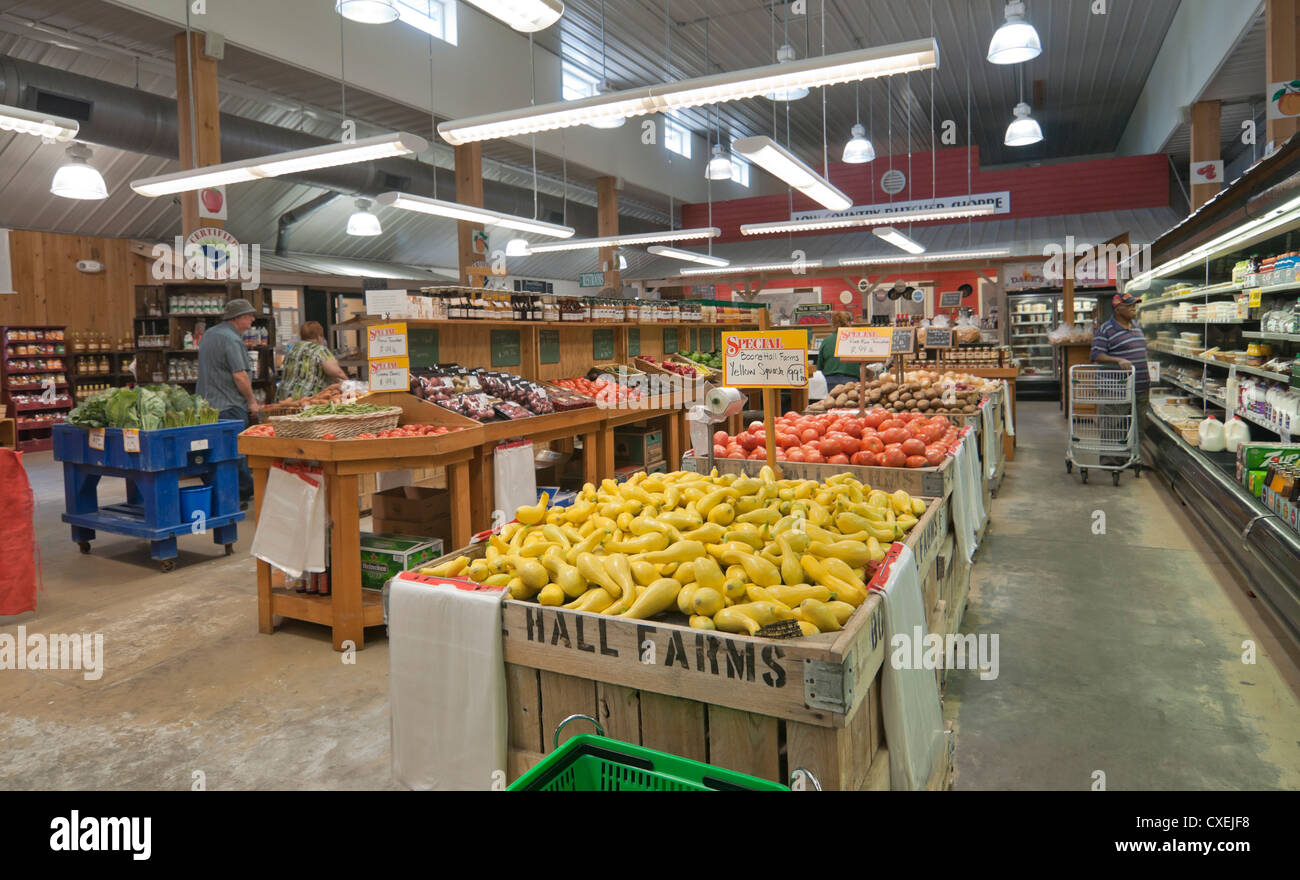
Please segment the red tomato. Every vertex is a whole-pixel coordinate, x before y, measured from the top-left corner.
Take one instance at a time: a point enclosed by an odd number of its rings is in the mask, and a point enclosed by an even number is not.
[[[795,420],[800,417],[800,413],[792,410],[784,413],[783,418],[787,420]]]
[[[817,440],[821,435],[819,431],[815,428],[809,427],[802,430],[799,435],[802,443],[806,444]]]
[[[764,422],[755,420],[748,425],[748,431],[752,433],[761,433],[764,429]]]
[[[827,458],[827,463],[840,465],[841,464],[849,464],[850,460],[848,456],[841,453],[833,455]]]
[[[743,459],[747,456],[744,451],[738,448],[728,451],[727,458],[732,459]]]
[[[819,441],[818,446],[819,452],[824,456],[828,457],[840,454],[842,451],[840,441],[832,437],[828,437]]]
[[[858,419],[854,419],[847,424],[844,429],[847,434],[855,438],[861,438],[865,427],[864,422]]]
[[[756,446],[762,442],[762,436],[747,432],[740,435],[737,439],[738,444],[747,452],[752,451]]]
[[[943,461],[946,457],[946,453],[940,448],[936,446],[927,446],[925,454],[927,465],[932,467],[941,465]]]
[[[727,432],[721,430],[714,433],[713,438],[713,442],[715,445],[720,444],[725,445],[730,438]]]
[[[882,432],[892,429],[901,429],[905,427],[905,422],[901,421],[897,416],[891,416],[878,425],[877,430]]]
[[[765,448],[756,448],[747,456],[751,460],[765,460],[767,456]]]
[[[907,458],[900,448],[892,448],[886,450],[881,459],[882,466],[894,468],[905,467]]]
[[[901,444],[901,448],[905,455],[912,456],[924,455],[925,451],[926,445],[921,439],[912,438],[905,441]]]
[[[713,454],[715,458],[722,458],[727,456],[727,450],[725,446],[717,444],[713,445]]]
[[[779,447],[775,452],[775,456],[776,460],[781,461],[786,460],[785,450]]]
[[[927,464],[927,458],[923,455],[906,456],[905,462],[905,466],[909,468],[916,468],[925,467]]]
[[[874,436],[864,437],[861,444],[861,450],[878,455],[884,451],[885,445],[879,437]]]
[[[776,435],[777,445],[783,449],[798,445],[800,441],[799,437],[792,433],[780,433]]]
[[[824,457],[818,449],[809,447],[805,447],[804,458],[805,461],[811,463],[824,463]]]
[[[875,466],[877,463],[877,457],[873,452],[864,451],[857,452],[852,455],[850,460],[853,465],[868,466]]]
[[[909,437],[907,433],[902,427],[894,427],[880,431],[878,436],[883,443],[887,446],[901,443]]]
[[[858,452],[861,448],[862,444],[860,440],[850,435],[845,435],[837,438],[840,443],[842,451],[847,455],[852,455]]]
[[[803,462],[805,459],[803,449],[797,446],[789,449],[786,453],[787,460],[794,462]]]

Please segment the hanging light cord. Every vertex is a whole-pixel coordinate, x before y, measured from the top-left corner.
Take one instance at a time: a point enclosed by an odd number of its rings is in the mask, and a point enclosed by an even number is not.
[[[935,116],[935,70],[932,66],[930,70],[930,142],[932,171],[932,201],[937,197],[937,147],[934,122]],[[930,24],[930,32],[933,39],[934,33],[934,0],[930,0],[929,8]]]
[[[826,85],[820,88],[822,103],[823,155],[823,173],[829,182],[829,169],[827,123]],[[826,52],[825,20],[826,16],[826,0],[822,0],[820,21],[821,35],[821,55],[825,58]]]
[[[536,133],[532,133],[531,138],[533,184],[533,219],[538,219],[538,182],[536,140]],[[531,87],[530,96],[530,106],[535,105],[536,97],[536,79],[534,55],[534,35],[530,31],[529,38],[530,72]]]
[[[197,133],[197,123],[195,105],[194,83],[191,44],[190,4],[186,1],[186,58],[189,100],[191,155],[192,167],[198,168]]]
[[[437,200],[438,188],[438,167],[436,150],[437,132],[436,113],[434,109],[435,98],[434,75],[434,39],[432,33],[428,34],[429,73],[431,128],[430,150],[431,156],[433,184],[433,198]],[[432,10],[432,0],[427,0],[427,13],[431,18]]]
[[[602,84],[603,86],[607,78],[606,57],[606,23],[605,2],[602,0],[601,5],[601,24]]]

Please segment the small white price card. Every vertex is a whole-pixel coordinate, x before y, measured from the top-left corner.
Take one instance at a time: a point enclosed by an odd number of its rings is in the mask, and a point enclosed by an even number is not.
[[[369,359],[369,390],[373,392],[384,391],[410,391],[409,359],[404,357],[385,359]]]
[[[124,429],[123,436],[124,451],[130,453],[136,453],[140,452],[140,433],[138,429]]]
[[[837,359],[857,361],[886,361],[890,359],[893,327],[874,327],[862,328],[840,327],[837,332],[834,355]]]
[[[105,430],[102,428],[91,428],[89,434],[89,444],[90,448],[100,451],[105,450]]]
[[[373,325],[367,328],[367,357],[372,360],[378,358],[408,357],[407,338],[407,325],[403,323],[397,323]]]

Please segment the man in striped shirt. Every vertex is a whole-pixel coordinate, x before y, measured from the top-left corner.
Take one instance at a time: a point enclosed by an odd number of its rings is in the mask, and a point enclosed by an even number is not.
[[[1136,319],[1139,299],[1128,293],[1119,293],[1112,298],[1113,316],[1094,332],[1090,358],[1093,363],[1114,365],[1120,368],[1134,371],[1134,390],[1136,395],[1139,443],[1145,427],[1148,404],[1149,380],[1146,339]],[[1123,411],[1114,414],[1127,414],[1127,407]],[[1103,458],[1102,464],[1112,463]]]

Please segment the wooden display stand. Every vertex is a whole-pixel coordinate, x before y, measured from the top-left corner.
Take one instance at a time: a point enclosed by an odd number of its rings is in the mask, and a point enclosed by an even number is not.
[[[1006,381],[1006,391],[1010,396],[1013,424],[1018,428],[1019,423],[1016,407],[1016,379],[1019,374],[1019,369],[1014,367],[1005,368],[970,368],[965,371],[979,377],[990,379],[1001,379]],[[1003,431],[1003,441],[1007,461],[1013,461],[1017,435],[1009,434]]]
[[[0,419],[0,447],[5,447],[17,449],[17,439],[16,420],[9,418]]]
[[[1081,364],[1087,364],[1091,362],[1091,342],[1086,343],[1073,343],[1054,346],[1059,365],[1059,371],[1061,386],[1061,407],[1063,418],[1069,414],[1070,391],[1069,373],[1071,367]]]

